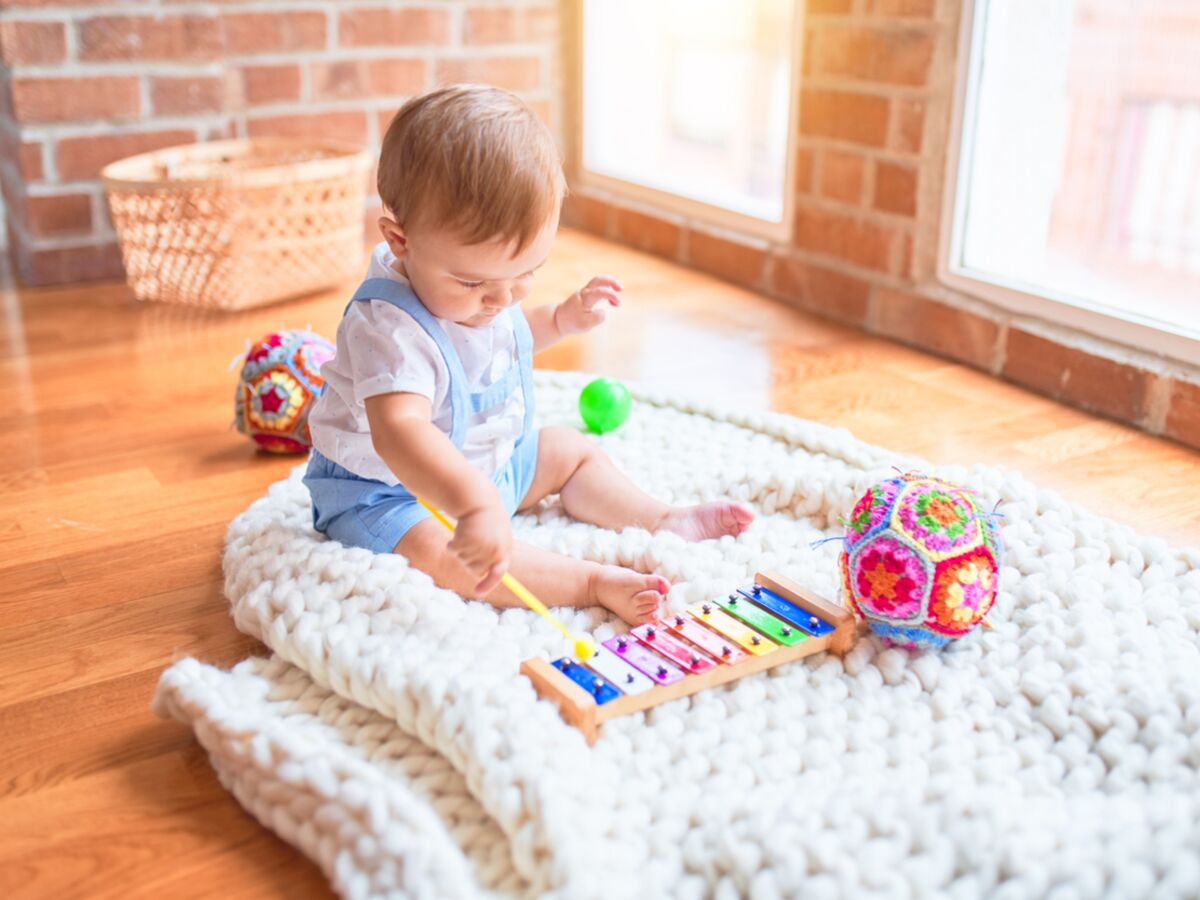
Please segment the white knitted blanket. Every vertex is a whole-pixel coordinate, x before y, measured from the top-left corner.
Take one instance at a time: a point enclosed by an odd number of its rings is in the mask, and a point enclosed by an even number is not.
[[[1017,473],[990,467],[924,469],[976,489],[1005,513],[1006,558],[992,631],[973,634],[945,653],[910,654],[864,638],[844,660],[822,654],[606,724],[592,749],[516,671],[526,657],[563,655],[562,638],[531,613],[464,601],[393,556],[346,548],[314,534],[300,467],[232,522],[225,551],[226,590],[237,626],[274,651],[224,672],[186,658],[163,673],[155,708],[192,726],[223,782],[255,817],[317,861],[340,894],[351,897],[552,896],[570,898],[756,897],[1196,897],[1200,885],[1200,552],[1174,549],[1039,490]],[[665,501],[692,502],[726,496],[751,503],[760,518],[743,536],[695,544],[634,529],[617,534],[569,521],[555,503],[514,522],[519,538],[574,556],[653,570],[672,580],[671,608],[722,594],[772,568],[835,598],[837,543],[809,546],[842,530],[838,522],[871,483],[915,462],[855,441],[848,433],[780,415],[723,410],[637,389],[631,421],[599,441],[634,480]],[[541,422],[573,424],[582,375],[539,372],[536,381]],[[625,626],[599,611],[562,611],[567,626],[607,636]]]

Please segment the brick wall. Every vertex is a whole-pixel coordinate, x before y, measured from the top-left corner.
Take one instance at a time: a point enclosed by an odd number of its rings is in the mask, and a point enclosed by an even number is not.
[[[122,276],[121,262],[97,173],[114,159],[174,144],[230,137],[305,135],[344,139],[376,148],[391,115],[406,97],[441,83],[470,80],[495,83],[523,95],[553,126],[558,120],[558,15],[555,0],[430,0],[424,3],[372,0],[0,0],[0,175],[13,266],[21,280],[34,286]]]
[[[1049,325],[1018,318],[999,308],[942,286],[936,279],[943,184],[951,120],[961,0],[809,0],[803,6],[805,47],[801,88],[794,232],[790,245],[725,230],[575,183],[566,221],[602,235],[668,257],[822,315],[949,357],[1099,413],[1200,447],[1200,365],[1172,363]]]

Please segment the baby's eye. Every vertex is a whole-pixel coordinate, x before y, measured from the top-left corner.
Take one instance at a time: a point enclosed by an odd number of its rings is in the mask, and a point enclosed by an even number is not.
[[[483,283],[482,281],[472,282],[458,279],[459,283],[465,287],[471,289],[480,287]]]

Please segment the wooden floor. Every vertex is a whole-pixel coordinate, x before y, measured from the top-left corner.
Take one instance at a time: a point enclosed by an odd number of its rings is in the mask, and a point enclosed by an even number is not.
[[[189,654],[225,667],[263,648],[234,630],[221,593],[219,553],[226,524],[296,462],[258,455],[230,425],[235,374],[226,368],[247,340],[275,328],[310,326],[332,338],[349,288],[251,313],[221,314],[130,302],[120,283],[51,290],[5,290],[1,371],[9,400],[3,411],[0,542],[0,896],[325,896],[329,892],[317,868],[253,821],[220,786],[187,729],[153,717],[148,707],[157,676],[173,660]],[[628,302],[596,334],[564,343],[538,358],[541,367],[582,369],[709,393],[724,402],[784,411],[846,428],[868,441],[945,462],[1006,464],[1107,514],[1177,542],[1200,543],[1200,454],[1084,414],[954,364],[809,317],[694,272],[576,233],[564,233],[534,292],[539,301],[557,300],[598,272],[623,278]]]

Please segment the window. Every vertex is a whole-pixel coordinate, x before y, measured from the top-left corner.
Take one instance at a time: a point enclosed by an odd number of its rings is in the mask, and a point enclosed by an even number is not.
[[[658,204],[703,216],[717,209],[733,216],[708,216],[775,236],[790,225],[790,137],[794,132],[794,0],[582,0],[582,58],[581,175],[584,181],[601,182],[628,195],[629,184],[656,192]]]
[[[978,0],[968,3],[960,97],[960,146],[949,199],[951,228],[943,272],[952,283],[974,282],[986,296],[1024,312],[1069,324],[1149,350],[1200,362],[1200,66],[1200,4],[1187,0]]]

